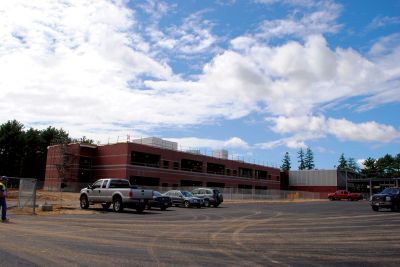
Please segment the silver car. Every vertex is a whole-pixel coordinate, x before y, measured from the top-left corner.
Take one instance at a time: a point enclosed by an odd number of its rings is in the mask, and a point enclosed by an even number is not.
[[[172,205],[179,206],[183,206],[187,208],[190,207],[194,206],[198,208],[200,208],[204,205],[204,201],[203,200],[199,198],[194,196],[191,192],[178,190],[171,190],[163,194],[170,197],[172,201]]]
[[[217,189],[207,188],[197,188],[192,191],[193,195],[202,199],[203,199],[205,208],[206,207],[210,207],[211,205],[215,207],[218,207],[223,201],[223,196],[221,192]]]

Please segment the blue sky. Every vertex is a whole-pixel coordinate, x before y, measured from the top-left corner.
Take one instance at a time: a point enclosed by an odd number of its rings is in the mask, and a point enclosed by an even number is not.
[[[142,137],[154,136],[178,142],[181,149],[197,149],[210,155],[213,149],[227,149],[231,158],[275,166],[279,166],[286,151],[290,153],[293,169],[297,169],[297,153],[299,149],[310,147],[314,153],[316,169],[332,169],[342,153],[360,162],[367,157],[379,158],[387,153],[394,155],[400,153],[400,104],[400,1],[384,1],[240,0],[124,1],[89,0],[73,1],[33,1],[14,0],[0,2],[0,101],[0,122],[16,119],[29,128],[61,127],[77,138],[85,136],[101,143],[113,142]]]

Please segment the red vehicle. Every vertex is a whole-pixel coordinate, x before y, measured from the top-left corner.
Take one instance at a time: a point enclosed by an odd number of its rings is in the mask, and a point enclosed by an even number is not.
[[[339,200],[346,199],[352,201],[359,200],[363,199],[363,196],[361,194],[357,193],[351,193],[345,190],[339,190],[331,194],[330,192],[328,195],[328,199],[332,201],[333,200]]]

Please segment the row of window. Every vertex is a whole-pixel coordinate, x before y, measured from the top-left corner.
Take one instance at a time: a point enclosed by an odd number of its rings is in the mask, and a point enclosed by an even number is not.
[[[202,161],[200,161],[189,159],[181,159],[181,162],[173,161],[172,164],[172,169],[179,170],[194,172],[198,172],[203,173],[205,168],[205,172],[212,174],[224,175],[231,176],[237,176],[246,178],[265,179],[272,179],[272,175],[263,170],[255,170],[248,168],[244,168],[240,167],[236,170],[237,169],[232,169],[225,168],[225,165],[221,164],[207,162],[205,165]],[[133,151],[135,152],[131,152],[131,164],[136,165],[153,167],[171,169],[171,163],[169,160],[161,159],[161,156],[153,154]]]

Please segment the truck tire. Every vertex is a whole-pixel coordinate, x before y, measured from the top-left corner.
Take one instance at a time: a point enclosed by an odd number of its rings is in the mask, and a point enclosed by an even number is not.
[[[205,199],[204,202],[204,206],[206,207],[210,207],[210,203],[209,199]]]
[[[123,205],[121,197],[118,196],[113,199],[113,210],[116,212],[122,212],[124,208]]]
[[[111,204],[112,203],[103,203],[101,204],[103,209],[106,210],[108,210],[110,208]]]
[[[89,205],[89,203],[88,199],[86,195],[82,195],[80,198],[80,205],[81,209],[88,209]]]
[[[379,212],[379,207],[375,206],[372,206],[372,210],[377,212],[378,210]]]
[[[138,213],[142,213],[144,210],[146,205],[144,204],[138,204],[136,207],[137,214]]]
[[[331,201],[334,201],[336,199],[333,197],[329,197],[330,202]]]
[[[168,208],[164,206],[159,209],[162,211],[164,211]]]

